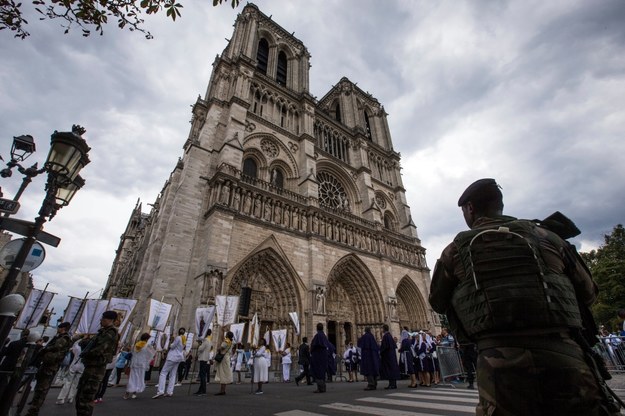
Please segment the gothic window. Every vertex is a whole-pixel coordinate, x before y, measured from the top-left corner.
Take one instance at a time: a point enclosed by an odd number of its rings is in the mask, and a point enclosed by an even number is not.
[[[257,178],[257,164],[253,158],[248,157],[244,160],[243,167],[243,174],[250,177],[255,178]]]
[[[279,168],[274,168],[271,170],[270,181],[271,185],[272,185],[279,188],[283,188],[284,186],[284,176],[281,169]]]
[[[257,59],[257,69],[261,72],[266,75],[267,73],[267,69],[269,53],[269,45],[266,39],[262,38],[259,42],[258,47],[256,61]]]
[[[342,122],[341,118],[341,114],[340,105],[338,100],[336,100],[333,106],[333,111],[335,120],[339,121],[337,122]]]
[[[366,134],[367,139],[371,141],[373,140],[371,127],[368,115],[366,111],[365,110],[364,114]]]
[[[286,86],[287,74],[287,58],[285,53],[282,50],[278,55],[277,70],[277,74],[276,79],[277,83],[281,85]]]
[[[317,176],[319,184],[319,197],[321,204],[331,208],[349,210],[349,202],[346,191],[340,182],[332,175],[326,172],[319,172]]]
[[[389,212],[385,212],[384,217],[384,228],[385,228],[392,231],[396,231],[394,218],[393,217]]]
[[[261,96],[259,91],[256,91],[254,95],[253,108],[253,113],[262,115],[262,109]]]
[[[280,126],[284,128],[287,127],[287,112],[285,107],[282,107],[280,119]]]

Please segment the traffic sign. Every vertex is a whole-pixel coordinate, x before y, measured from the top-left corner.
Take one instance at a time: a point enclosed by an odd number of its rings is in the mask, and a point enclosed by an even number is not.
[[[13,200],[2,198],[0,198],[0,212],[12,214],[14,214],[18,211],[20,206],[19,202]]]
[[[6,244],[4,246],[0,252],[0,265],[7,269],[11,267],[21,248],[26,238],[22,238],[20,239],[12,240]],[[21,272],[29,272],[41,265],[45,258],[45,249],[40,243],[34,242],[21,268]]]
[[[19,234],[19,235],[26,236],[30,235],[31,229],[34,225],[33,222],[12,218],[0,217],[0,229]],[[44,231],[39,231],[35,237],[39,241],[57,248],[61,240],[60,238]]]

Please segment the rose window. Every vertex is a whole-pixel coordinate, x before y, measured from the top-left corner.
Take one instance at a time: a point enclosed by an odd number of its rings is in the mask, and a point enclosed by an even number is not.
[[[326,172],[319,172],[317,177],[319,184],[319,196],[320,202],[324,205],[332,208],[349,210],[349,202],[345,190],[340,182],[332,175]]]

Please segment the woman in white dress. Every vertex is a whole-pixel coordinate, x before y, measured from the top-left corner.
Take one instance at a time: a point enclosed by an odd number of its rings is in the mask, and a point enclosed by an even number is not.
[[[214,358],[216,371],[214,379],[220,383],[220,391],[214,395],[225,395],[226,385],[233,383],[233,376],[231,364],[231,355],[234,348],[233,340],[234,334],[229,330],[225,335],[224,341],[221,344]]]
[[[292,361],[291,352],[291,348],[289,343],[286,343],[285,350],[281,352],[282,358],[282,366],[283,378],[283,382],[290,382],[290,370]]]
[[[254,359],[253,363],[254,367],[254,379],[257,383],[257,390],[255,394],[263,394],[262,388],[262,384],[268,382],[268,362],[266,356],[267,349],[266,348],[266,341],[263,337],[259,341],[259,346],[257,350],[253,354]]]
[[[150,363],[156,352],[154,347],[147,342],[150,338],[150,333],[143,333],[138,341],[132,350],[132,356],[130,362],[130,372],[125,394],[122,398],[126,399],[131,398],[135,400],[137,393],[142,393],[145,389],[145,372],[150,368]]]

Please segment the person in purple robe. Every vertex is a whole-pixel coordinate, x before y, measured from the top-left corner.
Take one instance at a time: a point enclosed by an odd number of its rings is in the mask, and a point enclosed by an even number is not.
[[[379,347],[371,331],[370,327],[366,327],[363,335],[359,339],[357,343],[360,353],[361,358],[360,363],[360,373],[367,379],[367,387],[363,390],[375,390],[377,387],[377,377],[379,376],[380,360],[380,352]]]
[[[326,374],[328,367],[328,352],[330,344],[323,330],[323,323],[317,323],[317,333],[313,338],[310,345],[311,355],[311,371],[317,385],[317,389],[313,393],[322,393],[326,392]]]
[[[336,357],[336,347],[332,343],[328,341],[328,351],[327,349],[328,357],[327,379],[328,383],[333,381],[333,376],[336,375],[337,370]]]
[[[396,343],[389,331],[389,326],[386,324],[383,325],[383,335],[380,347],[380,379],[387,379],[389,384],[385,389],[396,389],[397,387],[396,381],[400,378],[400,374],[396,351],[397,347]]]

